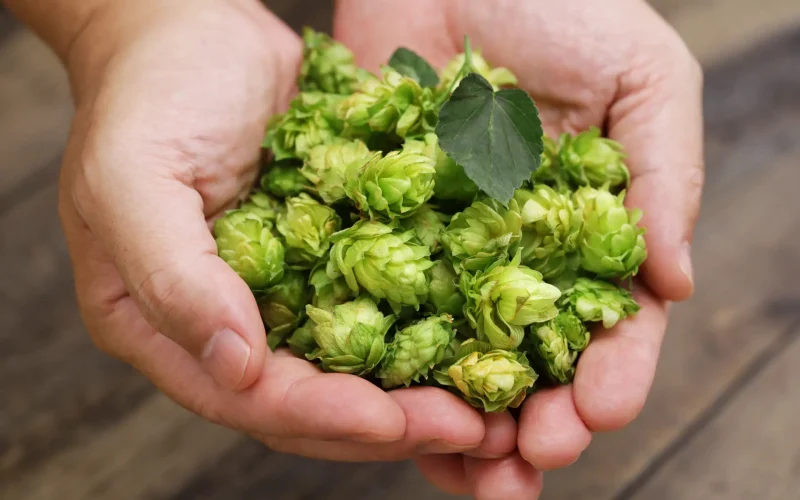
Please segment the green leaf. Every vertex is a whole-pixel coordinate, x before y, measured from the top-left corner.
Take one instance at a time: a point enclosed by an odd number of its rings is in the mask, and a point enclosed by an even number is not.
[[[472,73],[463,79],[448,101],[442,106],[436,131],[440,146],[451,158],[464,167],[466,173],[486,194],[504,204],[512,198],[514,191],[522,185],[540,165],[543,146],[541,121],[536,107],[530,96],[521,89],[505,89],[495,92],[487,80],[476,73]]]
[[[417,54],[409,49],[400,47],[396,50],[389,60],[389,65],[400,73],[416,80],[424,87],[434,87],[439,83],[439,78],[436,72],[427,61]]]

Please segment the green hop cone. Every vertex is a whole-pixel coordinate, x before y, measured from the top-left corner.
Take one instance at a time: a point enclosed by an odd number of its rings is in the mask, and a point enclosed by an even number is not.
[[[282,198],[299,195],[309,186],[308,180],[302,175],[297,167],[289,166],[274,165],[260,178],[260,185],[263,190],[272,195]]]
[[[440,250],[440,237],[445,228],[446,216],[434,210],[428,205],[423,205],[413,213],[410,217],[399,220],[399,226],[406,230],[413,230],[418,240],[423,244],[429,247],[432,255],[436,253]]]
[[[326,271],[327,262],[325,265],[320,264],[312,271],[309,279],[309,283],[313,288],[312,305],[319,308],[332,311],[334,306],[342,304],[351,300],[356,297],[349,287],[343,277],[335,278],[331,278]]]
[[[588,345],[590,334],[579,318],[568,312],[561,312],[558,316],[549,322],[531,327],[530,333],[535,349],[536,356],[539,361],[536,367],[542,367],[542,371],[546,371],[550,379],[558,383],[567,384],[573,380],[575,372],[575,365],[578,358],[578,353]]]
[[[307,356],[311,360],[320,359],[324,371],[354,374],[361,376],[368,374],[378,365],[383,358],[386,350],[385,335],[394,322],[394,316],[383,316],[375,302],[367,296],[361,296],[351,302],[335,306],[332,312],[309,305],[306,309],[307,315],[313,323],[312,334],[318,348]]]
[[[294,355],[300,357],[306,357],[318,347],[313,335],[313,330],[314,322],[308,319],[303,324],[303,325],[296,329],[289,336],[286,341],[287,346]]]
[[[498,260],[485,270],[473,273],[462,273],[460,280],[460,288],[466,299],[464,313],[471,326],[476,330],[479,340],[488,341],[495,349],[513,349],[518,347],[524,338],[524,326],[547,321],[559,314],[555,304],[561,295],[560,290],[554,286],[544,282],[542,274],[519,264],[519,253],[510,263],[504,258]]]
[[[466,301],[465,297],[462,295],[458,285],[458,278],[450,262],[446,259],[440,259],[435,262],[430,272],[431,277],[429,289],[429,293],[427,306],[435,313],[440,314],[448,314],[454,317],[461,317],[463,314],[463,307]]]
[[[412,78],[404,76],[390,67],[383,67],[381,79],[368,79],[361,82],[356,92],[346,98],[338,107],[338,116],[344,123],[344,135],[348,137],[365,137],[374,132],[388,133],[403,138],[434,131],[438,113],[432,90],[427,88],[422,88],[418,82]]]
[[[429,371],[444,358],[446,350],[455,334],[451,326],[452,319],[447,315],[441,315],[419,321],[397,332],[393,340],[387,347],[387,352],[376,375],[381,379],[383,388],[388,389],[404,385],[408,387],[412,382],[419,382],[421,378],[427,379]]]
[[[306,273],[292,270],[287,270],[280,282],[267,289],[259,298],[259,307],[262,319],[268,330],[268,345],[272,350],[276,349],[298,324],[304,311],[305,306],[308,302],[309,295],[308,290],[308,281]]]
[[[252,212],[240,210],[232,210],[215,222],[214,233],[219,255],[248,285],[252,290],[262,290],[282,279],[284,271],[284,249],[282,243],[270,232],[271,224]]]
[[[429,248],[416,241],[413,231],[400,232],[387,225],[377,222],[362,220],[350,228],[340,231],[332,236],[333,244],[327,270],[329,276],[334,278],[343,276],[351,290],[356,293],[362,290],[377,298],[387,299],[395,312],[399,312],[402,306],[410,306],[418,309],[420,305],[426,302],[429,290],[429,280],[425,272],[434,265],[431,261]]]
[[[531,175],[531,182],[535,187],[541,184],[547,185],[559,192],[565,193],[570,191],[571,186],[560,160],[559,155],[559,145],[554,140],[547,136],[543,136],[543,152],[541,156],[541,163],[539,168]]]
[[[478,187],[466,174],[463,168],[448,156],[438,145],[438,137],[433,133],[426,133],[422,139],[407,139],[403,146],[403,151],[411,152],[426,155],[434,161],[435,176],[434,195],[437,199],[459,201],[466,204],[472,203],[479,191]]]
[[[281,209],[281,205],[279,201],[260,191],[254,191],[240,207],[241,210],[254,213],[272,225],[276,221],[277,215]]]
[[[478,73],[483,77],[497,90],[502,87],[517,85],[517,78],[509,69],[501,67],[497,68],[493,68],[482,56],[480,52],[476,50],[471,52],[471,61],[472,65],[471,72]],[[455,90],[458,84],[455,80],[459,75],[465,61],[465,54],[461,53],[450,60],[441,72],[439,84],[437,86],[437,93],[444,93],[450,90]]]
[[[271,149],[276,160],[291,158],[305,159],[313,147],[331,141],[340,134],[342,124],[336,116],[336,108],[344,97],[338,95],[315,92],[303,92],[293,99],[287,112],[276,116],[269,123],[262,147]]]
[[[645,229],[636,226],[642,215],[639,209],[627,210],[623,204],[624,192],[614,195],[605,190],[583,187],[574,193],[573,198],[577,206],[583,212],[584,226],[580,241],[581,263],[582,268],[603,278],[619,278],[624,279],[637,274],[639,267],[647,257],[644,235]]]
[[[316,146],[310,150],[308,157],[300,171],[315,187],[316,191],[325,203],[333,204],[346,198],[345,185],[349,171],[361,167],[372,155],[365,144],[359,140],[350,141],[339,138],[337,141]]]
[[[574,271],[578,268],[580,261],[578,250],[579,237],[582,226],[582,212],[576,209],[569,195],[558,192],[546,185],[537,185],[531,190],[518,189],[513,196],[519,207],[523,225],[522,248],[522,263],[542,273],[545,278],[549,279],[557,277],[567,271]]]
[[[373,77],[368,72],[357,67],[353,53],[344,45],[331,39],[328,35],[306,27],[303,31],[304,50],[301,71],[298,81],[298,86],[301,91],[319,91],[336,94],[348,94],[352,93],[354,85],[365,78]]]
[[[621,144],[613,140],[601,137],[601,131],[597,127],[593,127],[588,131],[580,133],[573,137],[568,134],[562,135],[559,157],[561,164],[573,183],[582,186],[589,186],[597,188],[606,186],[610,189],[621,188],[627,188],[630,181],[630,173],[624,162],[626,157]]]
[[[394,151],[384,156],[377,153],[351,176],[345,188],[347,195],[361,212],[368,212],[373,219],[386,219],[391,220],[409,216],[432,197],[434,185],[434,170],[432,161],[426,156],[419,154]]]
[[[560,302],[561,308],[568,308],[579,318],[585,322],[602,322],[605,328],[611,328],[619,321],[638,312],[640,308],[629,291],[608,282],[583,278],[578,278],[572,288],[565,291]]]
[[[452,261],[456,272],[460,274],[463,270],[474,271],[484,269],[499,258],[513,252],[519,241],[522,231],[522,220],[517,203],[512,198],[507,209],[494,200],[489,199],[482,201],[477,201],[463,211],[455,215],[441,237],[443,246],[448,256]]]
[[[488,412],[502,412],[509,408],[517,408],[522,404],[528,392],[533,386],[538,376],[529,364],[525,354],[514,351],[497,349],[486,352],[474,351],[447,367],[434,373],[435,379],[442,385],[455,387],[461,392],[463,399],[473,406]]]
[[[285,259],[286,263],[300,269],[309,269],[328,252],[331,244],[330,239],[331,235],[339,229],[340,220],[334,209],[318,202],[306,194],[302,194],[296,197],[287,198],[285,211],[279,214],[277,222],[277,229],[284,239],[286,250]]]

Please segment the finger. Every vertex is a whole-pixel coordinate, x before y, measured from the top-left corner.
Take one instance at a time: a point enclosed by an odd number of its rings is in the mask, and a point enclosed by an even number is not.
[[[520,417],[518,446],[521,456],[536,468],[543,471],[566,467],[575,462],[591,441],[591,433],[579,416],[573,398],[573,389],[571,385],[536,392],[525,401]]]
[[[534,500],[539,497],[542,489],[543,481],[542,473],[527,462],[517,453],[504,458],[486,460],[468,457],[464,457],[464,464],[467,477],[470,483],[472,495],[477,500]]]
[[[639,68],[635,68],[621,78],[620,98],[610,109],[609,136],[623,144],[628,154],[627,160],[632,172],[632,182],[625,204],[641,208],[644,213],[642,225],[648,229],[645,237],[648,249],[648,257],[642,269],[644,279],[657,295],[667,300],[679,301],[688,298],[693,293],[693,277],[690,244],[699,209],[704,175],[703,156],[702,71],[676,35],[673,49],[662,48]]]
[[[452,495],[467,495],[470,491],[464,467],[464,457],[459,454],[453,454],[451,455],[423,455],[416,458],[415,462],[424,478],[437,488],[447,494]]]
[[[508,412],[500,413],[483,413],[483,417],[485,430],[485,435],[478,448],[465,452],[466,455],[476,458],[499,458],[508,455],[516,449],[517,445],[517,423],[513,416]]]
[[[636,300],[642,307],[638,314],[619,323],[611,330],[597,333],[579,361],[573,386],[575,405],[581,418],[591,431],[607,431],[619,429],[633,420],[641,411],[653,381],[661,344],[666,327],[666,307],[664,302],[656,298],[648,290],[642,289],[634,292]]]

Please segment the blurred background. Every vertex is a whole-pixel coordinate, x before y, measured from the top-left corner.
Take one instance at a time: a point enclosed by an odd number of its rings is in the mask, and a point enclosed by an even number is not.
[[[794,500],[800,497],[800,390],[800,231],[800,57],[800,0],[652,0],[652,4],[677,28],[706,69],[707,186],[694,246],[697,289],[695,299],[675,307],[653,390],[641,418],[623,431],[598,435],[576,465],[545,476],[544,499]],[[71,112],[66,78],[57,61],[38,40],[0,8],[0,392],[0,500],[123,500],[356,499],[365,498],[430,500],[447,498],[430,488],[410,464],[331,464],[281,455],[228,430],[210,425],[173,404],[130,368],[97,352],[84,332],[75,303],[68,258],[56,211],[56,181]],[[297,30],[304,24],[329,30],[331,9],[328,1],[273,0],[266,3]]]

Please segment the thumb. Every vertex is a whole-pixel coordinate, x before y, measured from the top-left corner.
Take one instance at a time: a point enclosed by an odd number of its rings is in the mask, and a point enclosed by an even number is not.
[[[138,162],[133,169],[129,160],[123,168],[85,168],[88,199],[93,203],[81,213],[109,250],[131,296],[150,326],[174,341],[195,357],[220,386],[232,390],[241,390],[253,384],[261,374],[266,354],[266,337],[255,300],[248,287],[217,254],[215,242],[205,220],[203,199],[188,181],[181,182],[171,166],[145,161]]]

